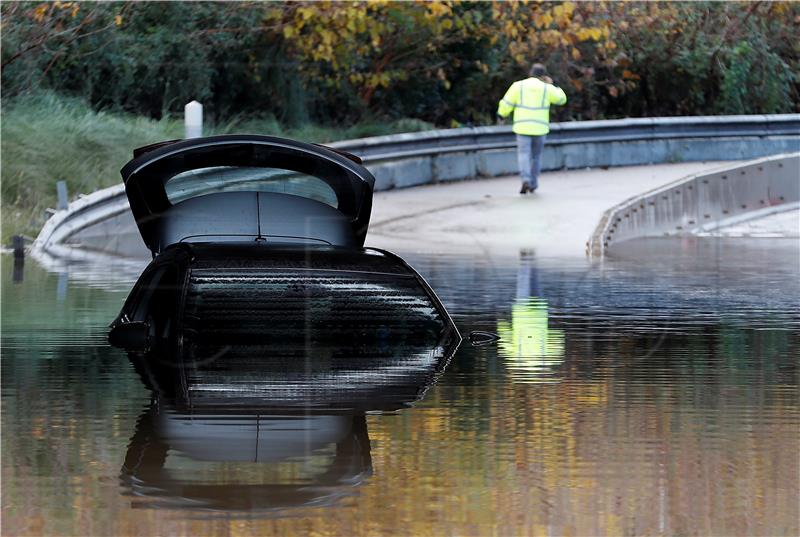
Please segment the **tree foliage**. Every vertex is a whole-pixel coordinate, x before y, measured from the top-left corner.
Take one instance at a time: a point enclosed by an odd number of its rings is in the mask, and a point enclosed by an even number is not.
[[[610,117],[731,113],[770,113],[800,111],[800,51],[795,29],[800,21],[800,3],[613,2],[460,2],[456,1],[398,2],[376,0],[364,2],[297,2],[275,3],[235,2],[9,2],[2,5],[2,85],[7,97],[44,88],[85,98],[96,108],[120,109],[157,118],[180,111],[185,102],[198,98],[215,119],[272,116],[289,125],[308,122],[347,123],[365,119],[411,117],[446,125],[492,122],[497,101],[511,81],[525,76],[533,60],[546,64],[553,78],[571,98],[560,119],[594,119]]]

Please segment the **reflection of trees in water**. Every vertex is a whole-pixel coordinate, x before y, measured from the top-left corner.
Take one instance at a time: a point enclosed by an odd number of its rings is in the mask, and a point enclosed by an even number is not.
[[[655,336],[633,334],[609,339],[569,332],[559,383],[539,384],[510,383],[502,376],[489,377],[489,386],[463,379],[461,385],[440,386],[426,403],[434,407],[452,400],[475,400],[475,404],[444,415],[434,409],[440,433],[432,442],[447,441],[470,461],[470,476],[442,487],[488,489],[480,501],[496,521],[511,521],[523,516],[529,527],[581,534],[658,534],[691,533],[702,522],[705,534],[753,534],[781,525],[796,528],[797,470],[797,417],[800,399],[796,391],[798,341],[786,332],[737,331],[740,342],[731,348],[731,335],[726,328],[710,327],[701,334],[670,334],[646,360],[638,360],[652,348]],[[438,475],[450,476],[459,466],[439,460]],[[485,349],[464,349],[483,358],[492,361]],[[388,464],[381,456],[387,452],[372,452],[376,465]],[[381,438],[381,431],[372,428],[372,439]],[[504,530],[513,534],[515,526],[511,522]],[[464,432],[464,424],[472,424],[469,433]],[[426,418],[415,413],[409,420]],[[457,509],[457,501],[447,507]]]

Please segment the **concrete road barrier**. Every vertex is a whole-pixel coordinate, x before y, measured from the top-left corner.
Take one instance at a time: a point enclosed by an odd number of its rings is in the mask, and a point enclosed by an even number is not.
[[[800,203],[800,152],[762,158],[740,165],[728,166],[709,173],[696,174],[631,198],[607,211],[586,245],[591,256],[602,256],[615,245],[634,238],[707,234],[726,221],[741,219],[743,215],[766,216],[789,210],[797,210]]]

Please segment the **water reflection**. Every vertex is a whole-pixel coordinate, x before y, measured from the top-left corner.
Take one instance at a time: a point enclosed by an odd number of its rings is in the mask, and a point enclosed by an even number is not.
[[[26,263],[24,283],[13,284],[11,262],[3,264],[2,339],[2,487],[4,535],[215,535],[321,535],[798,535],[800,420],[800,285],[797,247],[789,251],[759,242],[756,247],[715,241],[684,253],[659,245],[652,255],[590,267],[582,260],[536,257],[539,291],[518,296],[546,301],[548,330],[565,334],[564,361],[552,369],[552,382],[527,382],[497,344],[475,347],[463,344],[440,376],[435,365],[445,359],[397,341],[391,352],[358,337],[347,343],[317,336],[307,350],[300,338],[282,349],[231,338],[223,348],[195,344],[193,354],[165,353],[148,365],[156,380],[152,399],[125,353],[106,344],[106,326],[123,302],[131,285],[116,294],[71,278],[63,302],[57,300],[58,274],[46,275],[35,262]],[[464,332],[474,329],[496,332],[499,320],[513,326],[520,260],[490,264],[480,258],[406,256],[436,289]],[[276,497],[233,504],[239,487],[280,487],[295,503],[291,507]],[[229,394],[199,388],[234,382],[252,387],[252,378],[263,379],[241,405]],[[143,467],[127,462],[148,439],[167,447],[163,463],[155,456]],[[384,392],[400,411],[372,413],[368,402]],[[282,428],[309,432],[310,441],[283,442]],[[383,364],[383,375],[365,381],[360,364]],[[324,379],[286,400],[303,378]],[[217,368],[192,364],[220,354]],[[436,381],[409,410],[403,402],[418,396],[432,380]],[[369,461],[359,456],[364,438],[369,438]],[[217,445],[224,456],[253,460],[227,460],[211,452]],[[304,500],[291,491],[312,489]],[[333,334],[345,323],[328,325]]]
[[[22,283],[24,280],[24,270],[25,260],[23,256],[16,257],[15,255],[13,263],[13,275],[12,279],[15,284]]]
[[[136,497],[133,507],[206,510],[227,514],[232,511],[267,514],[294,507],[331,505],[348,496],[372,474],[369,440],[364,413],[319,414],[313,413],[290,414],[267,408],[231,411],[223,409],[183,410],[167,404],[155,404],[139,418],[122,467],[121,480],[126,492]]]
[[[565,334],[563,330],[551,328],[549,324],[547,300],[541,297],[540,277],[533,252],[523,250],[520,254],[520,262],[517,275],[516,297],[511,307],[511,321],[499,319],[497,323],[497,332],[500,337],[499,354],[506,359],[506,365],[514,381],[533,382],[553,380],[554,372],[564,360],[565,344]]]
[[[548,318],[548,306],[546,300],[533,297],[515,301],[511,309],[511,321],[497,320],[497,330],[500,337],[499,354],[506,359],[506,365],[514,381],[531,382],[554,380],[553,376],[559,365],[564,361],[565,343],[564,331],[549,327]]]

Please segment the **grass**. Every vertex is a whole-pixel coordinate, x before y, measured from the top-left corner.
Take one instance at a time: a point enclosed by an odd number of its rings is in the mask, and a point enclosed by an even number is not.
[[[66,180],[71,199],[82,193],[88,193],[120,182],[119,169],[130,159],[134,148],[164,140],[183,137],[183,118],[166,118],[159,121],[127,114],[94,111],[84,102],[50,93],[20,96],[3,104],[0,132],[0,176],[2,184],[2,242],[5,246],[14,234],[36,235],[45,220],[45,209],[56,205],[55,181]],[[403,119],[390,122],[367,122],[345,127],[309,125],[291,129],[285,128],[272,118],[235,118],[230,121],[206,128],[206,134],[247,133],[269,134],[316,142],[326,142],[370,136],[430,129],[433,125],[415,119]]]

